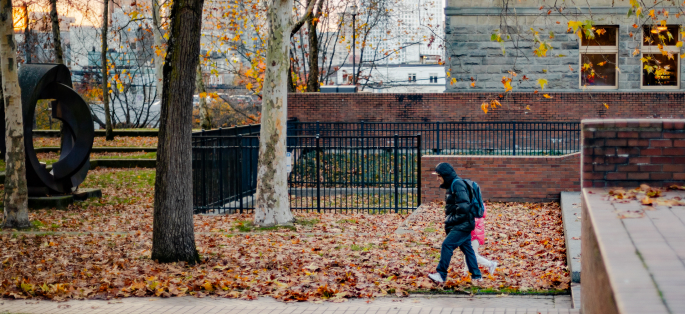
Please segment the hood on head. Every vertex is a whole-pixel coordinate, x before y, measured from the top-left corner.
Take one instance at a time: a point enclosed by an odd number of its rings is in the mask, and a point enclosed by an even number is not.
[[[435,169],[435,172],[443,178],[444,182],[440,187],[444,189],[448,189],[450,188],[453,181],[457,178],[459,178],[456,172],[453,167],[449,164],[444,162],[438,164]]]

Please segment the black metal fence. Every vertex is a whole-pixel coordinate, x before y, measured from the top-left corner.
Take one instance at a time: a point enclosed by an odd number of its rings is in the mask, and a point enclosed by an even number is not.
[[[395,134],[402,136],[421,134],[423,139],[421,150],[427,154],[458,155],[560,155],[578,152],[580,148],[580,122],[519,122],[515,121],[499,122],[442,122],[420,123],[394,123],[372,122],[345,123],[329,122],[305,122],[289,121],[289,135],[353,136],[391,136]]]
[[[466,155],[558,155],[580,151],[580,124],[571,122],[503,122],[395,123],[334,123],[302,122],[288,120],[287,147],[291,162],[291,171],[288,175],[290,205],[293,210],[389,212],[408,212],[420,205],[420,155],[425,154]],[[223,213],[248,212],[254,209],[259,145],[259,124],[193,133],[193,176],[194,208],[196,213]]]
[[[408,212],[420,205],[420,157],[421,135],[397,136],[289,136],[287,140],[287,150],[290,156],[291,168],[288,178],[291,210],[342,212],[361,211],[374,213],[389,212]],[[193,134],[193,173],[194,207],[196,213],[222,213],[249,212],[254,209],[255,199],[259,138],[253,135],[222,136],[210,135],[206,132]]]

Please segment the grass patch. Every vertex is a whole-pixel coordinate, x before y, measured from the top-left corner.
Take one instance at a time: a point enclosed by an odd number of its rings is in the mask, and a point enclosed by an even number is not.
[[[90,159],[92,160],[105,159],[156,159],[157,153],[155,152],[147,152],[149,153],[145,153],[138,155],[129,155],[125,156],[111,155],[106,155],[100,156],[93,158]]]
[[[307,227],[312,227],[317,224],[319,223],[319,219],[315,218],[311,219],[298,219],[295,223],[302,226]]]
[[[361,246],[356,244],[352,244],[349,248],[353,251],[361,251],[366,252],[372,249],[374,244],[370,243],[365,246]]]
[[[149,188],[154,187],[156,173],[154,169],[131,169],[129,170],[125,170],[113,172],[103,172],[99,173],[93,171],[89,172],[87,179],[83,184],[83,187],[90,188],[95,188],[107,186],[111,186],[117,188]]]
[[[277,231],[283,229],[287,229],[291,231],[297,231],[296,226],[282,226],[260,227],[256,227],[252,221],[243,220],[239,220],[234,223],[234,227],[230,230],[246,233],[249,232],[253,232],[258,231],[256,232],[267,231]]]

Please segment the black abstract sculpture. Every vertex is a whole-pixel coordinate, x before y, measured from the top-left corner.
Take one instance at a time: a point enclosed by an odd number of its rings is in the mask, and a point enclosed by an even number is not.
[[[24,125],[24,134],[26,157],[26,174],[29,195],[40,196],[71,193],[84,181],[90,166],[89,158],[94,138],[94,127],[90,109],[84,100],[73,88],[70,71],[67,67],[61,64],[23,64],[19,70],[19,83],[21,90],[22,110]],[[62,121],[63,128],[60,157],[58,161],[52,165],[52,170],[48,171],[45,164],[39,162],[33,144],[33,122],[37,102],[42,99],[52,100],[52,117]],[[0,147],[4,155],[6,142],[2,141]],[[5,126],[2,122],[2,134],[5,134]],[[3,121],[5,116],[3,107],[1,116]]]

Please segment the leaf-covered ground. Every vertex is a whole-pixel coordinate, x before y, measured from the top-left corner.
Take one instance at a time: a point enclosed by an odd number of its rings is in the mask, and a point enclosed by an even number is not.
[[[111,141],[106,141],[104,137],[95,137],[94,140],[93,147],[157,147],[158,137],[125,137],[117,136]],[[49,138],[33,138],[34,147],[56,147],[60,146],[60,138],[54,137]]]
[[[0,295],[5,297],[66,299],[71,298],[107,298],[133,296],[213,295],[249,299],[268,295],[284,301],[311,300],[341,301],[346,298],[382,296],[388,294],[405,295],[411,291],[440,289],[425,276],[434,271],[439,257],[439,246],[443,237],[440,204],[429,205],[410,226],[417,233],[400,235],[393,232],[409,215],[387,214],[338,214],[296,213],[297,223],[291,228],[259,228],[251,224],[252,214],[195,217],[196,241],[203,263],[191,267],[181,264],[158,264],[150,260],[154,169],[105,169],[91,171],[85,183],[86,187],[102,187],[104,197],[100,200],[91,200],[73,205],[68,211],[46,210],[32,211],[30,217],[35,228],[30,233],[6,232],[0,233]],[[500,265],[493,275],[483,269],[484,278],[479,287],[511,291],[568,289],[570,279],[566,267],[559,204],[490,203],[486,241],[480,253],[486,257],[497,260]],[[463,270],[462,253],[455,253],[449,280],[445,287],[459,289],[472,287]]]

